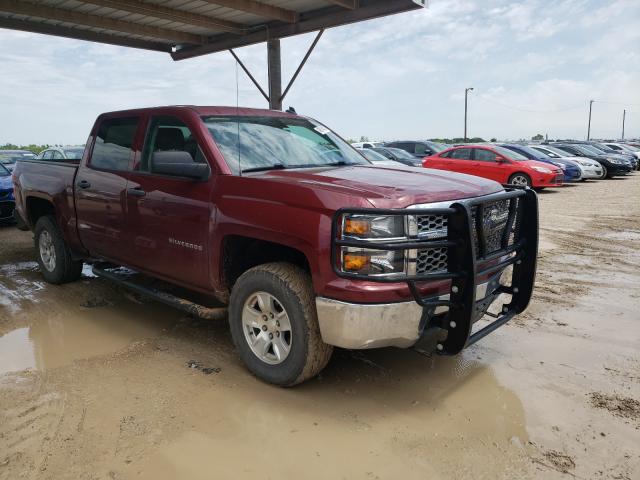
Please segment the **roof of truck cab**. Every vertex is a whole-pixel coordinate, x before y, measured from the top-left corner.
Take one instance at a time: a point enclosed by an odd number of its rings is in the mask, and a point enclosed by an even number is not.
[[[232,116],[269,116],[292,117],[297,117],[298,115],[286,112],[276,110],[249,108],[245,107],[225,106],[207,106],[185,105],[170,105],[164,106],[147,107],[123,110],[106,112],[99,116],[104,116],[128,114],[138,115],[144,113],[163,112],[185,110],[192,111],[201,116],[215,115]]]

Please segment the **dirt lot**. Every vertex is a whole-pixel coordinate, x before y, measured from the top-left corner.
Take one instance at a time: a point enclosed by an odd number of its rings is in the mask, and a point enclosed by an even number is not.
[[[226,326],[186,317],[177,311],[152,303],[145,303],[88,274],[81,282],[60,287],[44,284],[37,271],[30,235],[11,228],[0,228],[0,478],[77,479],[345,478],[350,479],[521,478],[640,479],[640,173],[624,179],[594,182],[541,193],[541,256],[535,298],[527,313],[455,358],[425,358],[411,351],[393,349],[365,352],[338,351],[320,378],[291,390],[263,385],[244,370],[232,348]]]

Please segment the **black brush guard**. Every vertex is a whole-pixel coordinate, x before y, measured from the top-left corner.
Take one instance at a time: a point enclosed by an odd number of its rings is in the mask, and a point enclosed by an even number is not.
[[[538,208],[537,197],[534,190],[507,185],[505,191],[476,198],[457,201],[447,208],[405,209],[342,209],[337,212],[333,224],[332,264],[337,275],[347,278],[388,283],[406,282],[417,303],[423,307],[424,312],[421,324],[421,338],[415,346],[422,351],[428,345],[435,346],[440,354],[454,355],[492,332],[526,309],[531,298],[535,279],[538,241]],[[341,246],[381,250],[403,250],[448,247],[448,272],[418,274],[411,276],[384,278],[347,273],[339,270],[337,260]],[[448,234],[446,240],[425,240],[386,242],[338,239],[339,222],[344,214],[402,215],[408,216],[443,215],[448,217]],[[488,254],[483,223],[484,205],[515,198],[520,200],[510,202],[509,214],[499,250]],[[483,299],[476,300],[476,288],[480,277],[498,275],[512,264],[511,285],[500,285]],[[441,300],[437,297],[422,298],[419,292],[419,284],[438,280],[451,280],[450,300]],[[511,294],[510,303],[504,305],[498,314],[487,313],[487,309],[500,293]],[[473,322],[486,313],[496,320],[472,334]],[[435,308],[441,306],[449,307],[447,314],[433,315]],[[515,221],[517,226],[511,245],[508,240]],[[473,232],[472,214],[477,215]]]

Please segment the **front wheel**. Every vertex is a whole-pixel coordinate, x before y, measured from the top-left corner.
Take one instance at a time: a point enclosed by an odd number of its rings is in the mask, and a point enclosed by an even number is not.
[[[50,215],[46,215],[39,218],[36,223],[34,231],[34,239],[38,263],[43,276],[47,282],[54,284],[60,284],[74,281],[80,278],[83,265],[83,261],[77,261],[73,259],[71,253],[64,240],[61,232],[54,217]]]
[[[608,171],[605,165],[602,165],[602,174],[600,178],[601,179],[605,179],[609,177]]]
[[[531,178],[527,175],[523,173],[516,173],[510,176],[508,183],[513,185],[530,187],[531,185]]]
[[[252,268],[239,277],[232,290],[229,307],[229,318],[232,337],[240,356],[251,372],[264,381],[281,386],[293,386],[317,375],[327,364],[334,348],[322,341],[317,318],[315,299],[310,276],[300,268],[286,263],[269,263]]]

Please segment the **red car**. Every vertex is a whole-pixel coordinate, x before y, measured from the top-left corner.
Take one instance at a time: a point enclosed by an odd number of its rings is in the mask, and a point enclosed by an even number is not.
[[[498,146],[473,145],[456,147],[448,149],[424,158],[423,167],[469,174],[494,180],[503,184],[525,185],[535,188],[556,187],[562,185],[563,179],[562,169],[549,164],[527,159],[526,157],[508,149]]]

